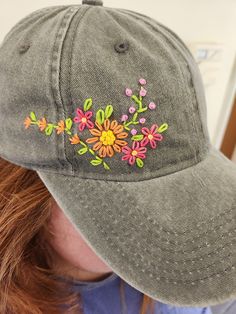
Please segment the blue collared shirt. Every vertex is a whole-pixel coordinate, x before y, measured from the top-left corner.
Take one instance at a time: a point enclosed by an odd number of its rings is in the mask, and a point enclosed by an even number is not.
[[[75,280],[71,281],[71,287],[73,291],[80,293],[82,300],[84,314],[120,314],[124,313],[131,314],[139,314],[142,302],[143,294],[125,282],[124,288],[125,296],[126,311],[123,311],[122,303],[120,295],[120,282],[121,278],[114,272],[103,280],[90,282]],[[210,307],[181,307],[163,303],[155,300],[154,313],[157,314],[212,314]]]

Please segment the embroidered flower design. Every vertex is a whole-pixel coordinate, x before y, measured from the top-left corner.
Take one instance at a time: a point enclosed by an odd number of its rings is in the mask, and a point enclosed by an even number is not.
[[[46,128],[47,124],[47,122],[45,118],[44,117],[40,120],[39,121],[39,127],[40,131],[42,131]]]
[[[31,124],[31,120],[30,117],[26,117],[24,121],[25,129],[28,129]]]
[[[99,156],[103,158],[107,156],[111,158],[114,154],[116,152],[120,153],[121,151],[121,147],[127,145],[127,141],[121,140],[128,136],[128,132],[123,132],[124,128],[123,126],[119,124],[116,120],[110,121],[109,119],[105,119],[103,125],[103,127],[100,123],[96,122],[95,123],[97,127],[98,128],[90,129],[90,133],[95,136],[90,138],[89,138],[85,141],[90,144],[95,143],[93,146],[93,150],[95,151],[99,150]]]
[[[159,103],[159,101],[155,102],[151,101],[147,105],[143,103],[143,98],[147,96],[148,91],[146,87],[147,81],[143,78],[139,78],[139,90],[136,94],[134,88],[125,87],[125,95],[130,98],[133,103],[127,107],[127,111],[122,114],[119,123],[117,119],[111,117],[115,111],[111,103],[95,111],[92,109],[93,103],[92,98],[88,98],[84,101],[83,108],[79,107],[75,108],[75,115],[72,119],[70,117],[55,124],[50,122],[44,117],[38,119],[33,111],[24,119],[24,125],[26,130],[32,125],[38,126],[39,130],[49,137],[55,129],[57,135],[64,133],[68,134],[70,143],[78,148],[76,151],[79,156],[87,154],[92,158],[88,160],[92,166],[102,165],[105,170],[112,170],[104,159],[108,158],[111,159],[116,154],[123,154],[120,160],[126,161],[129,166],[137,165],[141,169],[144,165],[144,159],[147,159],[148,147],[154,150],[157,146],[157,142],[160,142],[164,139],[162,133],[167,130],[169,124],[165,123],[161,124],[159,128],[157,124],[149,126],[144,126],[148,121],[144,115],[147,110],[154,111]],[[84,138],[79,134],[72,134],[71,130],[73,123],[78,124],[77,128],[79,132],[83,132],[86,127],[92,136]]]
[[[78,116],[77,115],[74,119],[74,122],[79,123],[78,129],[80,130],[78,131],[83,131],[85,128],[86,127],[90,129],[94,127],[94,125],[92,121],[90,121],[91,116],[92,118],[93,113],[92,111],[88,111],[85,113],[79,108],[78,107],[76,111]]]
[[[57,134],[62,134],[60,133],[64,132],[65,128],[65,122],[62,120],[58,122],[58,125],[56,129],[57,130]]]
[[[80,143],[80,139],[76,133],[72,138],[69,138],[69,139],[71,143],[71,144],[75,145]]]
[[[131,148],[127,146],[126,146],[122,148],[122,152],[125,154],[122,158],[122,160],[128,160],[128,162],[130,165],[134,165],[135,161],[137,163],[138,167],[143,167],[143,163],[142,159],[146,158],[145,152],[146,154],[147,148],[145,147],[141,147],[140,142],[134,141]]]
[[[155,149],[157,145],[156,142],[156,141],[160,141],[164,138],[163,137],[161,134],[157,133],[158,127],[155,123],[150,129],[149,129],[145,127],[142,128],[141,131],[144,135],[144,137],[141,141],[141,146],[145,146],[149,143],[152,148]]]

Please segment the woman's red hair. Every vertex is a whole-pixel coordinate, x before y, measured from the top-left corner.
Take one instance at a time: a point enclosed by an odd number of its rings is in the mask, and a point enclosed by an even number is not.
[[[56,273],[51,266],[53,249],[47,240],[52,234],[48,223],[50,219],[53,198],[35,171],[18,166],[0,158],[0,273],[0,314],[36,314],[83,313],[81,298],[80,294],[71,292],[67,282],[56,280]],[[146,314],[149,308],[153,311],[154,303],[150,297],[143,295],[142,305],[140,309],[140,314]],[[121,280],[120,290],[122,302],[125,302],[124,297],[124,281]]]

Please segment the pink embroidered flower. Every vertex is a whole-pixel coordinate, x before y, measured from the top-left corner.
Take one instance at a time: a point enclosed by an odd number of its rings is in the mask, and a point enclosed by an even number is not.
[[[121,121],[124,122],[127,120],[128,120],[128,116],[129,115],[123,114],[121,118]]]
[[[130,106],[129,109],[129,113],[131,113],[131,114],[135,112],[136,110],[137,109],[133,106]]]
[[[140,142],[136,141],[134,141],[131,148],[127,146],[125,146],[122,148],[122,152],[125,154],[122,158],[122,160],[128,160],[128,162],[131,166],[132,165],[135,163],[137,157],[138,158],[142,159],[146,158],[145,152],[146,154],[147,149],[146,147],[142,147],[140,146]]]
[[[125,92],[126,96],[130,97],[131,95],[132,97],[132,90],[128,88],[126,88]]]
[[[154,102],[150,102],[148,106],[150,110],[154,110],[156,108],[156,104]]]
[[[133,128],[131,131],[132,136],[133,135],[136,135],[137,134],[137,130]]]
[[[142,85],[146,85],[146,80],[144,78],[140,78],[139,81],[140,84]]]
[[[140,118],[139,121],[142,125],[143,124],[146,122],[146,119],[144,118]]]
[[[144,127],[141,129],[141,131],[144,135],[144,137],[141,141],[141,146],[146,146],[149,142],[150,144],[150,145],[153,149],[157,147],[156,141],[160,141],[164,138],[163,137],[161,134],[157,133],[158,126],[155,124],[154,123],[150,129],[150,131],[148,128]]]
[[[92,111],[88,111],[84,113],[80,108],[77,108],[76,111],[78,116],[73,119],[75,121],[73,122],[79,123],[78,129],[80,130],[78,131],[83,131],[85,127],[88,127],[90,129],[94,127],[94,125],[92,121],[90,121],[91,116],[92,118],[93,113]]]
[[[144,97],[144,95],[145,97],[147,93],[146,88],[145,90],[142,86],[139,93],[139,95]]]

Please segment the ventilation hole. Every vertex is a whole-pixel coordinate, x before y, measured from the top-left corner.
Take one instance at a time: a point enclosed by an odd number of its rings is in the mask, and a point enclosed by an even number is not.
[[[19,52],[22,54],[28,51],[30,47],[30,44],[24,44],[19,47]]]
[[[115,44],[115,49],[118,53],[122,53],[128,50],[129,48],[129,43],[126,41],[122,42],[119,42]]]

